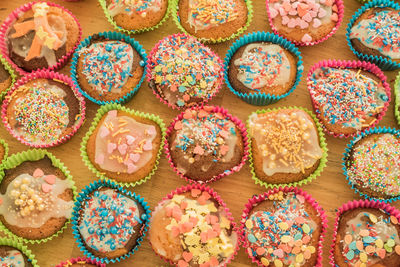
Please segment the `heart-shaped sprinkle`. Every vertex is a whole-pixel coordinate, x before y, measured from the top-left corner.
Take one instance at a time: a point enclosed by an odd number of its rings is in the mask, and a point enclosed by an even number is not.
[[[191,195],[194,197],[196,197],[200,195],[201,194],[201,190],[197,189],[192,189],[191,191]]]
[[[207,117],[209,113],[208,112],[204,110],[200,110],[198,114],[198,117],[201,118]]]
[[[101,138],[104,138],[110,134],[110,131],[106,128],[108,127],[102,126],[101,127],[99,133]]]
[[[128,163],[127,168],[127,172],[128,174],[132,174],[134,172],[138,169],[137,166],[132,163]]]
[[[153,141],[147,140],[143,147],[143,150],[147,151],[152,150],[153,147],[152,142]]]
[[[305,43],[308,43],[312,41],[312,37],[308,34],[307,33],[302,37],[301,41]]]
[[[147,134],[152,135],[156,134],[156,128],[153,126],[151,126],[146,130]]]
[[[44,173],[40,168],[36,168],[38,169],[35,169],[33,173],[33,177],[38,178],[43,176],[44,174]]]
[[[278,14],[278,11],[276,9],[272,8],[269,9],[271,19],[275,18]]]
[[[47,183],[43,183],[41,187],[43,192],[47,193],[51,191],[52,189],[52,185],[51,185]]]
[[[108,116],[113,117],[117,117],[117,110],[112,110],[108,112]]]
[[[288,24],[290,20],[288,16],[283,16],[282,19],[282,25],[287,25]]]
[[[193,117],[192,114],[191,110],[186,110],[184,113],[183,118],[185,119],[189,119]]]
[[[48,184],[52,185],[55,184],[56,180],[57,177],[54,175],[48,175],[47,176],[46,175],[44,179]]]
[[[136,139],[136,138],[130,135],[126,135],[126,140],[128,145],[132,145]]]
[[[128,147],[127,144],[122,144],[118,145],[118,151],[119,151],[121,155],[125,155]]]
[[[182,128],[182,121],[178,121],[180,120],[176,121],[175,126],[174,124],[174,129],[177,130],[183,129]]]
[[[185,250],[182,254],[183,259],[187,262],[191,262],[189,261],[193,258],[193,254],[190,252],[186,252]]]
[[[103,153],[99,154],[95,157],[95,163],[99,164],[100,165],[104,164],[104,160],[105,158]]]
[[[108,143],[107,147],[107,151],[110,155],[117,147],[118,146],[114,143]]]
[[[313,21],[313,27],[315,28],[319,28],[317,27],[321,26],[322,23],[321,22],[319,19],[315,18]]]
[[[136,163],[137,162],[138,162],[140,158],[140,154],[135,154],[137,153],[133,154],[130,154],[129,157],[132,161]]]
[[[204,153],[204,149],[198,145],[197,144],[193,151],[193,153],[200,155],[203,155]]]

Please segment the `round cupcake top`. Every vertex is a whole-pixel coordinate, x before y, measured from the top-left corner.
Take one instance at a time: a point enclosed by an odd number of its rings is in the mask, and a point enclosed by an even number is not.
[[[396,135],[386,133],[384,134],[374,134],[366,140],[359,141],[353,148],[350,159],[346,162],[348,178],[352,184],[362,188],[367,188],[383,195],[391,197],[398,196],[400,193],[400,140]]]
[[[9,88],[11,84],[11,77],[10,73],[0,61],[0,93]]]
[[[250,134],[254,139],[262,157],[263,163],[263,170],[266,175],[271,176],[277,173],[304,173],[306,169],[311,168],[322,156],[323,152],[320,146],[319,137],[314,121],[305,111],[297,109],[282,110],[270,111],[258,114],[254,113],[250,116],[249,120]]]
[[[128,14],[126,15],[138,14],[145,19],[149,12],[157,12],[161,10],[163,0],[110,0],[107,7],[109,14],[113,17],[119,14]]]
[[[15,248],[7,246],[0,246],[0,266],[9,266],[14,267],[12,266],[24,267],[25,265],[26,260],[25,259],[25,255],[19,250]]]
[[[340,127],[353,129],[357,131],[374,124],[376,121],[375,115],[380,113],[385,103],[389,100],[381,81],[377,82],[377,77],[372,78],[372,74],[360,69],[342,69],[330,67],[322,67],[315,70],[312,74],[308,85],[312,99],[318,110],[326,122],[332,125],[337,125]]]
[[[189,106],[201,102],[212,97],[221,85],[222,81],[223,69],[221,60],[207,47],[198,42],[195,38],[183,35],[172,35],[165,38],[158,44],[154,53],[149,60],[151,79],[155,85],[150,84],[158,93],[162,97],[170,104],[179,107]]]
[[[117,190],[109,188],[101,188],[88,196],[82,204],[80,214],[80,218],[78,222],[78,228],[83,240],[87,246],[96,251],[103,253],[111,252],[125,247],[134,235],[138,235],[137,231],[146,218],[147,214],[141,214],[138,204],[135,200],[122,194]]]
[[[304,196],[292,192],[285,194],[281,191],[278,193],[269,195],[269,201],[273,201],[269,208],[262,210],[253,211],[248,217],[245,223],[244,234],[249,246],[248,253],[255,257],[258,257],[264,266],[269,266],[273,264],[278,267],[287,266],[303,266],[316,252],[316,248],[311,241],[319,226],[317,222],[307,213],[305,205],[306,205]]]
[[[353,25],[350,32],[350,39],[357,39],[366,47],[377,50],[381,54],[393,59],[400,59],[400,11],[391,9],[374,8],[371,14]]]

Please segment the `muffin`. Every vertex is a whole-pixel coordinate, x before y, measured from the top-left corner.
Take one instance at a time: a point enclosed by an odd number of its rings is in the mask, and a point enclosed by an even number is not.
[[[382,209],[362,207],[357,207],[346,211],[341,214],[338,223],[336,234],[336,239],[334,244],[333,257],[335,265],[339,267],[356,266],[397,266],[400,261],[400,242],[399,238],[400,228],[398,220],[395,216],[391,215]]]
[[[314,107],[324,128],[330,133],[340,136],[346,136],[353,135],[366,129],[374,125],[380,119],[390,100],[390,92],[385,87],[385,83],[377,74],[362,68],[345,67],[335,67],[321,66],[310,71],[307,82]]]
[[[6,266],[17,267],[21,266],[26,267],[32,267],[31,259],[28,258],[23,252],[16,248],[11,246],[5,245],[0,245],[0,266]]]
[[[0,96],[2,95],[11,87],[13,79],[10,72],[6,68],[4,64],[0,63]],[[1,55],[0,57],[1,59]]]
[[[19,82],[19,86],[13,90],[11,94],[7,95],[6,102],[3,102],[3,121],[11,134],[23,143],[28,145],[37,147],[44,146],[54,146],[61,142],[66,140],[75,133],[82,123],[84,118],[84,103],[82,98],[75,88],[70,85],[66,80],[36,77],[36,75]]]
[[[162,131],[160,125],[155,121],[146,116],[136,115],[125,110],[112,109],[103,114],[94,129],[90,134],[84,148],[91,164],[100,172],[105,176],[119,182],[129,183],[136,182],[148,176],[155,166],[163,137]]]
[[[2,163],[6,158],[8,154],[8,146],[6,142],[2,139],[0,139],[0,163]]]
[[[295,84],[297,72],[297,57],[289,51],[278,44],[267,42],[253,42],[242,46],[235,52],[230,61],[228,72],[229,81],[234,90],[244,94],[263,93],[273,95],[281,95],[287,93]]]
[[[177,14],[181,25],[189,34],[201,39],[209,39],[214,40],[228,38],[235,34],[246,25],[248,18],[248,8],[245,0],[214,0],[210,1],[202,0],[177,0]]]
[[[345,172],[351,185],[359,192],[363,195],[370,197],[384,200],[394,198],[400,196],[400,180],[399,176],[400,168],[400,139],[396,134],[380,132],[367,135],[353,144],[350,151],[346,155],[344,159],[345,163]]]
[[[116,188],[109,187],[104,185],[89,193],[84,195],[81,202],[76,204],[78,217],[75,223],[86,255],[90,257],[105,258],[107,263],[110,260],[119,258],[132,252],[139,245],[144,233],[148,217],[145,207],[131,194]]]
[[[268,110],[263,112],[250,114],[248,124],[249,134],[251,139],[252,163],[255,175],[260,180],[269,184],[286,184],[300,181],[305,179],[315,172],[319,166],[325,152],[321,145],[321,138],[316,124],[312,117],[305,111],[297,108],[286,108],[288,109]]]
[[[175,34],[167,37],[160,41],[152,51],[149,56],[148,65],[148,81],[150,86],[155,94],[171,107],[176,108],[185,108],[206,102],[208,100],[217,93],[223,82],[223,64],[219,57],[213,53],[211,49],[203,45],[194,38],[183,34]]]
[[[243,221],[243,229],[244,245],[250,257],[260,265],[265,266],[317,266],[320,246],[319,244],[321,235],[323,231],[323,224],[320,212],[302,195],[294,192],[287,192],[279,191],[252,205],[250,210]]]
[[[108,14],[113,20],[117,26],[127,30],[134,31],[140,30],[153,27],[160,23],[166,14],[168,9],[168,0],[145,0],[141,1],[123,0],[106,0],[106,5]]]
[[[80,37],[80,27],[77,21],[69,11],[59,6],[49,3],[41,2],[39,3],[32,3],[31,7],[27,10],[18,14],[18,18],[10,25],[6,37],[6,42],[8,50],[8,55],[12,62],[25,71],[29,72],[38,69],[54,67],[66,56],[71,52],[79,41]]]
[[[1,178],[0,187],[0,221],[12,234],[25,240],[36,241],[45,239],[54,235],[62,229],[71,216],[74,200],[73,182],[67,176],[66,172],[59,167],[54,159],[46,152],[40,159],[23,161],[12,168],[5,168]],[[12,164],[24,157],[25,154],[17,154],[10,157],[5,164]],[[33,150],[24,153],[30,153],[26,158],[32,158],[38,150]]]
[[[181,114],[171,126],[167,137],[169,150],[167,154],[176,170],[179,174],[193,181],[200,182],[207,182],[219,178],[240,164],[244,156],[246,148],[244,142],[242,132],[237,123],[237,119],[233,118],[224,111],[212,106],[204,106],[203,108],[193,109],[188,109]]]
[[[335,30],[339,20],[339,13],[338,6],[341,1],[335,0],[303,0],[297,1],[275,0],[267,0],[267,6],[271,27],[279,34],[285,38],[299,44],[312,44],[322,40],[331,34]]]
[[[400,37],[400,26],[399,22],[400,18],[400,11],[390,7],[372,7],[367,9],[356,19],[351,27],[349,36],[352,47],[358,52],[365,55],[382,57],[389,60],[392,60],[397,63],[400,63],[400,44],[398,41]]]
[[[228,211],[224,206],[219,198],[213,197],[213,192],[210,188],[196,187],[188,188],[187,187],[174,193],[159,203],[152,214],[152,218],[150,223],[149,238],[152,247],[155,252],[170,263],[180,267],[197,266],[225,266],[233,258],[237,245],[238,237]]]
[[[140,84],[144,71],[144,59],[139,51],[138,52],[132,44],[124,40],[108,38],[104,35],[95,34],[88,39],[88,43],[74,53],[77,57],[76,71],[71,76],[75,76],[78,84],[81,89],[88,97],[91,100],[102,104],[110,101],[117,102],[121,99],[131,94],[134,89]],[[126,36],[126,39],[131,39]]]

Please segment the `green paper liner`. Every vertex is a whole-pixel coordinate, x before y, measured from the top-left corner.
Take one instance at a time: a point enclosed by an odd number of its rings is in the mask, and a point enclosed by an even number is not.
[[[0,99],[1,101],[4,97],[13,86],[16,80],[16,76],[17,77],[14,71],[6,59],[0,54],[0,59],[1,63],[8,72],[10,75],[11,79],[11,83],[9,87],[0,93]]]
[[[72,177],[69,171],[64,164],[51,153],[43,149],[33,149],[14,154],[10,156],[4,161],[1,169],[0,170],[0,184],[3,179],[5,175],[4,169],[11,169],[16,167],[22,163],[26,161],[36,161],[42,159],[46,156],[51,160],[53,166],[61,170],[62,172],[71,183],[71,188],[73,192],[73,201],[75,201],[77,196],[77,189],[74,182]],[[67,227],[70,222],[70,219],[67,219],[66,223],[54,234],[48,237],[40,239],[27,239],[19,236],[15,234],[8,230],[2,222],[0,222],[0,230],[7,234],[10,238],[14,238],[20,242],[35,244],[43,243],[53,239],[63,232]]]
[[[80,149],[83,162],[94,174],[102,180],[111,181],[121,186],[125,186],[132,187],[139,185],[145,182],[150,179],[153,174],[154,174],[158,167],[160,157],[165,141],[166,131],[166,127],[163,121],[159,116],[152,114],[138,111],[126,108],[119,104],[111,103],[112,104],[107,104],[99,108],[95,117],[92,122],[91,126],[85,136],[82,140]],[[108,177],[94,166],[88,157],[86,148],[89,138],[93,133],[102,117],[110,110],[120,110],[131,114],[137,116],[149,119],[157,123],[161,130],[161,141],[158,153],[157,154],[155,163],[150,173],[145,177],[135,182],[120,182]]]
[[[4,141],[6,140],[0,139],[0,146],[1,144],[4,148],[4,154],[3,158],[0,158],[0,164],[4,163],[7,158],[9,151],[9,147],[7,143]]]
[[[400,72],[399,72],[396,78],[394,85],[394,95],[395,97],[394,114],[398,124],[400,125],[400,94],[399,96],[400,92]]]
[[[109,23],[117,30],[127,34],[136,34],[154,30],[160,27],[167,19],[168,18],[171,11],[172,3],[171,5],[171,0],[167,1],[167,9],[165,14],[161,21],[154,26],[140,29],[136,30],[128,30],[124,28],[117,25],[113,18],[109,13],[107,9],[107,7],[106,0],[98,0],[101,7]]]
[[[33,267],[39,267],[39,265],[38,265],[34,255],[31,250],[27,249],[29,248],[20,243],[16,240],[5,238],[0,238],[0,245],[13,247],[19,250],[27,257],[29,262],[31,263]]]
[[[253,18],[253,7],[252,0],[244,0],[246,3],[247,9],[248,11],[246,24],[237,31],[237,32],[226,38],[211,39],[203,38],[199,38],[196,36],[189,34],[183,27],[180,22],[180,18],[178,14],[179,5],[178,5],[180,0],[169,0],[171,8],[172,17],[176,25],[180,31],[184,33],[192,36],[204,43],[212,43],[212,44],[224,42],[235,38],[241,35],[247,29],[251,22]]]
[[[305,108],[296,106],[290,106],[288,107],[283,107],[267,109],[258,110],[250,114],[249,117],[254,113],[259,114],[281,110],[290,109],[298,109],[304,111],[309,115],[310,115],[314,122],[318,133],[320,146],[323,151],[320,161],[319,165],[315,171],[306,178],[302,180],[296,182],[279,184],[271,184],[261,180],[257,177],[255,172],[252,151],[251,138],[250,129],[249,125],[250,119],[247,120],[248,137],[249,147],[249,159],[252,177],[256,184],[263,186],[267,188],[276,188],[288,186],[289,187],[295,187],[303,185],[309,183],[314,179],[321,174],[322,170],[325,168],[327,161],[328,154],[328,150],[325,136],[321,125],[316,117],[312,112]]]

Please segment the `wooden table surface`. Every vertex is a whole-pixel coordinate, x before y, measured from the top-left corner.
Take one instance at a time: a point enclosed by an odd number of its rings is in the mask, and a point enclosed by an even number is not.
[[[329,150],[328,163],[321,176],[308,185],[302,186],[302,189],[311,194],[325,210],[329,219],[329,224],[323,250],[324,266],[328,266],[328,258],[331,241],[336,209],[348,201],[361,198],[350,189],[341,168],[341,160],[344,149],[349,140],[326,136]],[[345,35],[345,28],[355,10],[361,6],[356,0],[345,0],[345,15],[343,23],[335,35],[321,44],[311,47],[300,47],[305,67],[305,74],[296,90],[290,96],[269,107],[280,107],[297,105],[311,109],[311,103],[305,80],[310,66],[321,60],[328,59],[340,59],[355,60],[356,58],[346,44]],[[245,204],[252,195],[263,193],[266,189],[255,184],[251,178],[248,162],[239,172],[211,184],[224,200],[238,223]],[[99,106],[87,100],[87,116],[85,124],[70,141],[58,147],[47,149],[64,162],[71,172],[79,190],[97,178],[83,164],[79,150],[81,141],[91,124],[94,116]],[[185,181],[177,176],[169,165],[164,154],[162,154],[158,169],[153,177],[145,183],[130,190],[134,191],[144,197],[152,208],[168,193],[178,187],[185,185]],[[44,267],[53,266],[71,257],[84,256],[78,248],[72,235],[72,230],[70,225],[60,236],[46,243],[37,245],[27,245],[36,256],[39,265]],[[83,29],[83,38],[97,32],[113,30],[112,26],[107,22],[101,8],[96,0],[87,0],[76,2],[66,2],[59,0],[53,0],[72,11],[78,17]],[[162,103],[153,95],[145,81],[138,93],[125,105],[129,108],[155,113],[161,117],[167,125],[179,112],[171,109]],[[231,93],[225,84],[222,89],[210,103],[216,105],[220,105],[228,109],[230,113],[245,121],[250,113],[259,109],[242,101]],[[152,252],[147,236],[138,251],[128,259],[111,266],[167,266],[164,262]],[[165,36],[179,32],[173,21],[170,17],[161,27],[157,30],[133,36],[145,47],[147,54],[159,40]],[[253,0],[255,14],[247,33],[255,31],[270,31],[266,15],[265,4],[263,0]],[[4,20],[12,10],[29,1],[21,0],[0,0],[0,21]],[[1,124],[0,131],[0,136],[7,141],[10,147],[10,154],[29,149],[10,136]],[[242,247],[230,265],[238,267],[251,266],[251,261]],[[390,106],[379,126],[398,127],[393,115],[394,99],[392,99]],[[233,41],[209,46],[223,58]],[[396,71],[385,72],[392,87],[396,75]],[[61,69],[62,73],[69,74],[69,65]],[[395,206],[400,207],[398,202]]]

